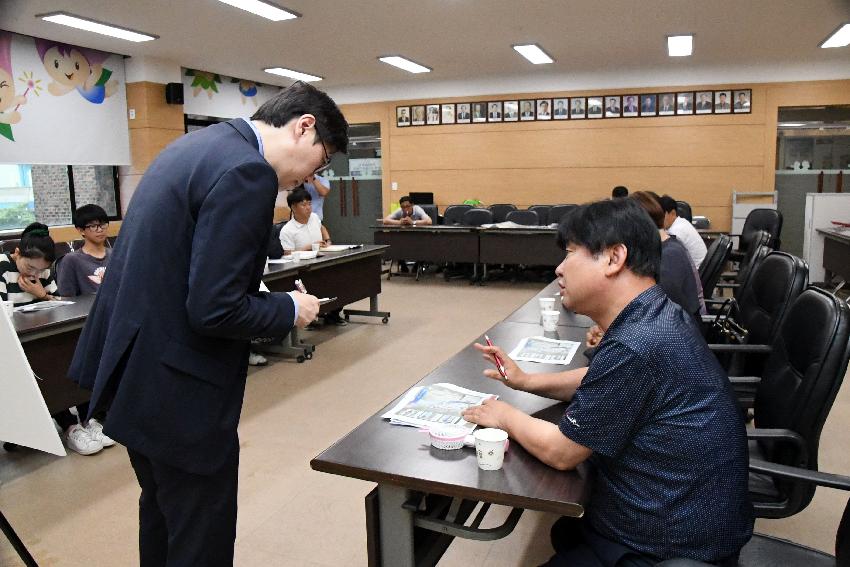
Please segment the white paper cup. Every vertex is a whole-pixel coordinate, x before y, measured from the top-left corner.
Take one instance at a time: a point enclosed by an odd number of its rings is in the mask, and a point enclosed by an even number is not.
[[[14,302],[10,301],[2,301],[2,307],[7,317],[11,320],[14,310]]]
[[[542,312],[542,320],[543,330],[547,332],[552,332],[556,331],[560,315],[559,311],[551,310],[546,310]]]
[[[506,445],[508,434],[504,430],[492,428],[477,429],[474,433],[476,454],[479,467],[483,470],[500,470],[503,464]]]
[[[315,242],[311,244],[311,250],[314,252],[318,252],[320,248],[320,244]]]
[[[542,324],[543,319],[542,318],[542,313],[545,311],[554,309],[555,299],[551,297],[542,297],[538,299],[541,316],[540,314],[540,323]]]
[[[301,252],[299,251],[293,251],[292,254],[292,258],[294,261],[298,261],[301,260]]]

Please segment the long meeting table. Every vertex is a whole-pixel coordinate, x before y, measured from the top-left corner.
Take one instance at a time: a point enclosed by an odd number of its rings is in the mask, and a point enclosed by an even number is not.
[[[442,451],[429,446],[427,437],[414,428],[391,425],[380,417],[398,402],[394,400],[311,461],[312,469],[378,483],[366,499],[367,552],[370,566],[422,567],[436,564],[455,537],[485,540],[497,539],[510,533],[525,508],[576,517],[582,516],[588,496],[587,469],[582,465],[576,471],[562,472],[545,465],[516,443],[512,443],[500,471],[483,471],[478,468],[474,451],[466,448],[454,451]],[[530,414],[555,423],[560,419],[566,407],[565,403],[514,390],[481,374],[487,365],[478,352],[469,345],[417,382],[417,386],[446,382],[474,390],[495,394],[501,399]],[[554,282],[503,321],[490,328],[485,334],[509,353],[522,338],[543,335],[536,298],[554,293]],[[480,503],[484,503],[478,517],[492,504],[514,507],[503,525],[496,528],[478,528],[479,518],[474,519],[471,526],[464,525]],[[591,320],[566,312],[564,322],[551,337],[582,342]],[[554,372],[584,366],[588,363],[581,348],[568,366],[518,362],[520,367],[529,372]],[[483,335],[475,340],[484,343]]]
[[[66,376],[75,350],[77,341],[93,302],[95,296],[80,296],[72,299],[73,304],[60,306],[47,310],[24,313],[14,312],[13,323],[30,365],[38,379],[38,384],[50,412],[55,413],[89,400],[90,392],[80,388]],[[324,313],[363,299],[370,299],[370,310],[345,310],[346,317],[353,315],[379,317],[386,324],[391,313],[378,310],[378,296],[381,290],[381,259],[386,246],[364,245],[341,252],[328,252],[313,260],[305,260],[283,264],[271,264],[262,278],[271,291],[290,291],[294,289],[294,279],[301,278],[310,293],[318,296],[337,297],[336,301],[323,305],[319,313]],[[292,350],[285,349],[282,353],[297,357],[312,353],[312,346],[298,341],[297,332],[290,342]]]

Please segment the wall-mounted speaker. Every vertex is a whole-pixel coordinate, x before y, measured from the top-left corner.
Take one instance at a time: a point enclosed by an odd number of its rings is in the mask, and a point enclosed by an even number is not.
[[[167,104],[183,104],[184,100],[183,87],[182,83],[167,83],[165,91],[165,96]]]

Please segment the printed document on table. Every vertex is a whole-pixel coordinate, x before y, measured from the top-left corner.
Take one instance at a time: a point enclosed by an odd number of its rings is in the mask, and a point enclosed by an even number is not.
[[[518,345],[509,355],[513,360],[522,361],[568,365],[572,360],[578,349],[581,343],[572,341],[552,339],[538,336],[539,337],[530,337],[522,339]]]
[[[449,425],[464,428],[472,431],[476,425],[463,420],[461,413],[468,407],[481,404],[483,400],[490,398],[497,398],[496,395],[474,391],[444,382],[430,385],[414,387],[402,396],[397,404],[389,411],[381,416],[394,424],[428,428],[437,425]]]
[[[56,300],[52,300],[48,301],[42,301],[20,306],[14,308],[14,311],[19,312],[30,312],[47,310],[64,305],[72,305],[74,301]]]

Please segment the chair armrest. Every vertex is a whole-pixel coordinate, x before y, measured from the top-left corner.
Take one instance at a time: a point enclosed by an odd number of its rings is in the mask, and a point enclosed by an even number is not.
[[[730,376],[729,381],[734,385],[758,385],[761,381],[761,377],[755,376]]]
[[[718,282],[715,287],[720,288],[739,288],[741,284],[737,283],[734,283]]]
[[[717,317],[717,315],[701,315],[701,322],[705,324],[710,324],[714,322]],[[715,300],[710,300],[713,301]]]
[[[709,349],[714,352],[737,352],[747,354],[770,354],[772,351],[772,345],[752,344],[742,344],[738,345],[732,344],[709,344]]]
[[[738,271],[728,271],[720,274],[721,279],[722,278],[733,278],[738,275]]]
[[[756,459],[752,459],[749,464],[749,469],[754,472],[768,475],[774,477],[805,482],[809,482],[821,486],[843,490],[850,491],[850,477],[842,475],[827,473],[773,463]]]
[[[805,440],[797,432],[787,429],[763,428],[746,429],[747,438],[753,440],[759,440],[777,442],[786,442],[791,445],[797,450],[798,462],[801,465],[808,463],[808,449]]]

